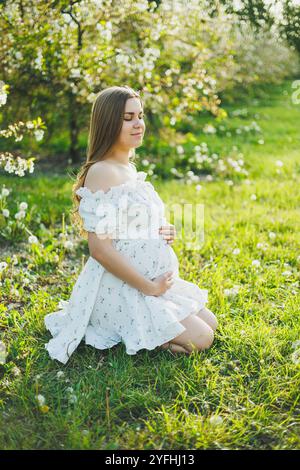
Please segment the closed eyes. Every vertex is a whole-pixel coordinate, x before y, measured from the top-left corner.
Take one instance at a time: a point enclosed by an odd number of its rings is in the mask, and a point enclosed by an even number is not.
[[[131,113],[127,112],[129,113],[124,113],[125,115],[130,114],[131,116],[128,120],[128,115],[125,119],[124,117],[124,120],[128,121],[132,120],[132,118],[134,114],[135,113]],[[145,115],[143,114],[145,113],[140,113],[139,116],[140,119],[143,119]]]

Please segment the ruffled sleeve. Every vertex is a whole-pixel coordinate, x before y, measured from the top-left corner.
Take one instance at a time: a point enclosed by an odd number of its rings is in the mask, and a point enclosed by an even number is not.
[[[83,222],[83,227],[86,231],[95,233],[101,235],[105,234],[108,235],[112,238],[116,236],[118,213],[118,209],[112,198],[107,198],[106,193],[101,190],[94,193],[85,187],[81,187],[75,193],[81,197],[78,210]]]

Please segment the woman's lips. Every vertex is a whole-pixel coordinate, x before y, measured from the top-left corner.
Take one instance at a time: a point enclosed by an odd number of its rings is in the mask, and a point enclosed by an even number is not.
[[[132,134],[132,136],[142,136],[142,133],[138,133],[136,134]]]

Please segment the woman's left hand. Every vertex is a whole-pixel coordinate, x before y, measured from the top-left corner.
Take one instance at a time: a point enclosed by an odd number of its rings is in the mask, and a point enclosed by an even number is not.
[[[173,243],[176,236],[176,229],[174,225],[170,224],[169,225],[161,226],[159,229],[159,233],[162,234],[164,239],[166,239],[168,244],[172,244]]]

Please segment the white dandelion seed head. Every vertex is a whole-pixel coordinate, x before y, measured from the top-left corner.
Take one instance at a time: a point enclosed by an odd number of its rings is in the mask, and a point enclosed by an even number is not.
[[[28,204],[25,202],[21,202],[19,205],[19,209],[22,211],[24,211],[28,208]]]
[[[217,415],[214,415],[210,417],[209,421],[211,425],[216,426],[221,425],[223,423],[223,419],[222,417]]]
[[[36,236],[32,235],[30,237],[29,235],[28,242],[30,244],[37,244],[38,242],[38,240]]]
[[[39,406],[41,406],[45,405],[46,401],[45,397],[43,395],[39,394],[36,397],[36,398],[38,402]]]
[[[292,343],[292,348],[295,349],[299,348],[300,346],[300,340],[297,340]]]
[[[260,266],[260,261],[258,260],[253,260],[251,264],[253,265],[251,266],[258,267]]]

